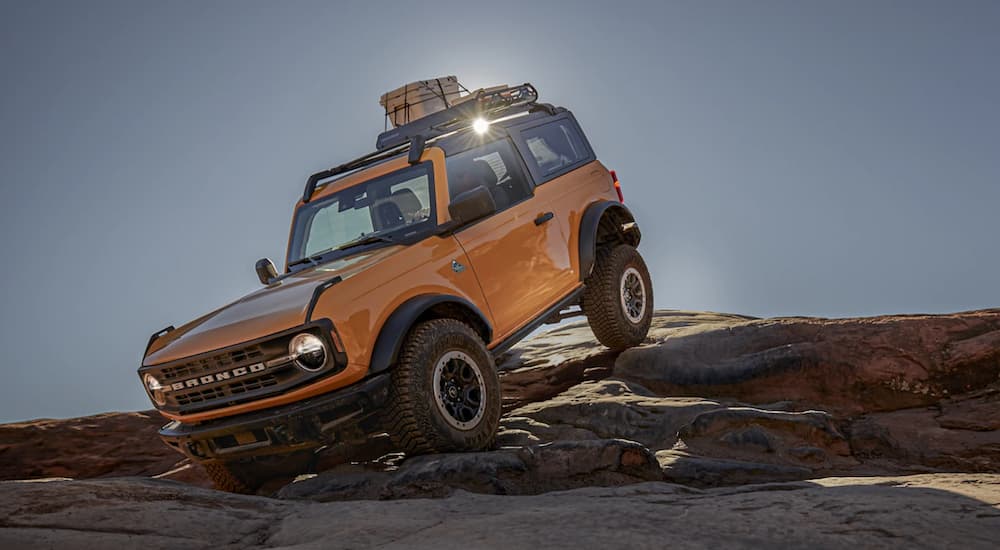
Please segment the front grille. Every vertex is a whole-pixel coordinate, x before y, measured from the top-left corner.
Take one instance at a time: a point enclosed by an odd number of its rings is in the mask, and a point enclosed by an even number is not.
[[[288,344],[292,337],[307,330],[300,328],[270,337],[261,342],[250,343],[164,364],[140,369],[140,375],[152,374],[165,389],[165,402],[159,409],[184,414],[224,407],[277,394],[317,378],[330,375],[342,369],[346,362],[339,360],[335,352],[329,357],[327,366],[319,372],[307,372],[295,366],[287,357]],[[308,331],[324,339],[329,351],[333,351],[327,330],[312,326]]]
[[[179,406],[185,406],[212,401],[230,396],[236,396],[247,393],[278,385],[280,381],[279,377],[272,374],[262,376],[228,384],[221,386],[189,391],[184,390],[173,392],[172,397]]]
[[[243,349],[220,353],[213,356],[193,360],[175,366],[163,368],[161,372],[161,382],[173,382],[179,379],[183,380],[222,370],[248,365],[265,359],[265,353],[260,345],[253,345]]]

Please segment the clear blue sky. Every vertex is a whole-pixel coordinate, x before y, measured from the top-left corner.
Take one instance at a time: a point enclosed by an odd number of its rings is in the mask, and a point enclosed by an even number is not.
[[[469,2],[195,2],[5,0],[0,5],[0,151],[3,288],[0,340],[0,421],[149,407],[135,373],[148,334],[168,324],[180,324],[256,288],[253,261],[283,254],[291,210],[307,174],[370,151],[383,124],[377,96],[407,81],[455,73],[468,87],[532,81],[547,101],[573,108],[603,162],[617,170],[645,235],[641,249],[653,272],[657,306],[774,315],[845,316],[900,312],[942,312],[1000,305],[997,215],[1000,190],[1000,1],[881,1],[495,2],[485,7]]]

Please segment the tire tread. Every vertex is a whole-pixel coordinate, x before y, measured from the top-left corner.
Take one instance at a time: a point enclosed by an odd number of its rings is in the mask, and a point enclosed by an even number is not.
[[[583,299],[583,308],[590,326],[598,341],[614,351],[620,351],[638,345],[645,339],[651,322],[652,302],[652,286],[645,263],[635,248],[624,243],[613,247],[599,249],[593,271],[587,279]],[[630,265],[636,267],[643,278],[647,295],[643,322],[635,326],[625,317],[620,304],[619,290],[620,277],[625,268]]]
[[[483,421],[487,429],[478,430],[460,448],[432,424],[432,415],[436,407],[433,396],[420,391],[422,376],[430,376],[430,369],[427,364],[429,352],[444,335],[458,333],[475,341],[485,354],[488,360],[493,360],[478,334],[468,325],[455,319],[443,318],[422,322],[415,326],[405,341],[393,373],[384,425],[394,445],[409,454],[423,454],[464,450],[479,450],[493,447],[500,410],[493,411],[487,410]],[[484,365],[484,377],[496,374],[491,365]]]

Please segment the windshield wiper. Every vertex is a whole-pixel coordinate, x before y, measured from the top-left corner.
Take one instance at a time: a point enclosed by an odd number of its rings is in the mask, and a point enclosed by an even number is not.
[[[335,247],[329,248],[314,254],[299,259],[289,263],[288,268],[299,265],[308,263],[314,266],[319,265],[325,255],[335,251],[341,251],[356,247],[379,242],[384,242],[391,243],[392,239],[388,236],[371,234],[363,236]]]
[[[334,249],[328,249],[316,254],[298,259],[288,264],[289,268],[302,264],[309,263],[314,266],[318,265],[321,258],[323,254],[328,253]]]
[[[348,242],[336,247],[334,250],[341,251],[356,247],[379,242],[391,243],[392,239],[389,237],[384,235],[370,234]]]

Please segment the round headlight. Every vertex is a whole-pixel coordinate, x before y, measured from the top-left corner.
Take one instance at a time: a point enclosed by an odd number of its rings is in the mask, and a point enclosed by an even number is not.
[[[327,352],[322,340],[313,334],[304,333],[296,336],[292,339],[289,345],[289,353],[296,365],[304,370],[312,372],[320,370],[325,366],[327,359]]]
[[[161,406],[165,405],[166,401],[165,391],[163,391],[163,387],[155,377],[147,373],[144,377],[144,381],[150,397],[156,405]]]

